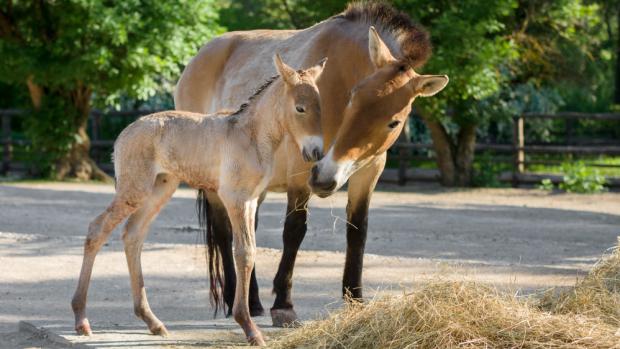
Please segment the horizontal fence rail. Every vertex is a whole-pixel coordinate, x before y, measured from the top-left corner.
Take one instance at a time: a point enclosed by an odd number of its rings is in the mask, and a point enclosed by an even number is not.
[[[540,182],[540,178],[549,178],[556,182],[561,180],[560,176],[549,174],[541,174],[525,173],[526,164],[559,165],[562,161],[552,160],[544,160],[526,161],[526,154],[548,154],[552,155],[559,154],[586,155],[620,155],[620,144],[616,139],[610,144],[581,144],[577,145],[555,144],[526,144],[525,129],[526,120],[541,119],[566,120],[571,121],[580,119],[602,121],[620,121],[620,113],[595,113],[562,112],[554,114],[534,113],[525,113],[513,119],[513,135],[512,144],[491,144],[482,143],[476,144],[475,150],[478,152],[483,151],[493,151],[499,153],[512,154],[512,173],[509,179],[514,186],[524,183]],[[411,176],[407,175],[410,160],[420,158],[408,154],[407,150],[433,150],[433,144],[405,142],[395,144],[394,147],[397,151],[397,156],[399,164],[397,181],[401,184],[405,184],[408,179],[414,179],[429,180],[429,171],[415,171],[418,175]],[[620,168],[620,165],[592,163],[587,163],[587,166],[606,168]],[[615,178],[608,178],[608,182],[613,185],[620,185],[620,180]],[[439,172],[435,170],[435,177],[439,176]]]
[[[515,187],[521,183],[529,183],[542,177],[552,179],[558,177],[553,175],[526,173],[525,169],[527,164],[552,165],[560,165],[563,161],[553,160],[526,160],[526,154],[543,154],[606,155],[620,155],[620,142],[600,144],[526,144],[525,129],[525,121],[534,119],[577,120],[620,121],[620,113],[593,113],[562,112],[553,114],[535,113],[526,113],[513,119],[513,138],[511,144],[484,143],[476,144],[476,152],[489,151],[508,155],[512,157],[512,172],[509,177],[501,176],[505,180],[510,180]],[[5,174],[12,170],[26,170],[26,164],[16,162],[13,155],[14,147],[19,146],[26,146],[30,144],[29,140],[12,138],[11,119],[22,117],[26,113],[22,110],[16,109],[0,109],[0,143],[2,151],[2,160],[0,172]],[[433,144],[406,142],[398,142],[394,146],[399,164],[395,180],[404,185],[408,179],[420,180],[438,179],[438,171],[429,170],[410,170],[410,160],[428,159],[428,156],[418,156],[410,154],[412,150],[433,150]],[[141,116],[156,113],[162,110],[143,110],[107,111],[92,110],[89,117],[91,148],[96,151],[114,146],[114,140],[101,138],[102,119],[114,117],[135,119]],[[608,168],[620,167],[620,165],[594,163],[586,164],[595,167]],[[111,163],[98,163],[106,171],[112,171]],[[611,179],[610,183],[620,183],[619,179]],[[413,177],[407,173],[414,173]]]

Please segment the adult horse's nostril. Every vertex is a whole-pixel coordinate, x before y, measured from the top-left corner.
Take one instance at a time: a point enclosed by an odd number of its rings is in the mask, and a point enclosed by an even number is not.
[[[318,177],[318,167],[319,166],[315,165],[312,168],[311,173],[312,171],[312,182],[315,183]]]
[[[319,186],[321,189],[327,192],[330,192],[334,190],[337,184],[336,181],[328,181],[330,182],[321,183]]]

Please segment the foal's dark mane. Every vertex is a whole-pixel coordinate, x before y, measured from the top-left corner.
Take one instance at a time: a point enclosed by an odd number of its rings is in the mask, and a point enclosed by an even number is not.
[[[254,100],[259,96],[274,82],[279,78],[279,75],[274,75],[276,76],[273,76],[267,80],[255,90],[253,94],[248,98],[247,102],[243,103],[239,108],[237,111],[233,112],[230,116],[238,115],[245,111]]]
[[[407,60],[412,67],[417,68],[425,64],[432,52],[432,48],[428,32],[420,25],[413,22],[407,14],[396,9],[391,5],[384,1],[357,1],[349,4],[344,12],[331,18],[334,19],[342,19],[354,22],[360,22],[369,24],[375,26],[379,32],[386,32],[392,34],[395,40],[400,44],[401,54],[403,59]]]

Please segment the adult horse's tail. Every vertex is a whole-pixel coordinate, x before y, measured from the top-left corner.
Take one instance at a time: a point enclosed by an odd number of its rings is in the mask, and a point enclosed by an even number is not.
[[[215,308],[214,318],[220,308],[226,313],[226,305],[223,296],[224,285],[222,261],[221,255],[214,240],[214,227],[211,209],[205,190],[200,189],[197,194],[196,205],[196,209],[198,217],[199,226],[205,247],[205,256],[208,267],[209,273],[210,301],[211,305]]]

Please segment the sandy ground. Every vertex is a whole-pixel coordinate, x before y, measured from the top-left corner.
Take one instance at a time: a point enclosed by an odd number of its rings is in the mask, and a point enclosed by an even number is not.
[[[133,316],[126,263],[118,229],[100,253],[96,262],[89,295],[88,314],[96,335],[86,341],[72,336],[72,314],[69,304],[80,268],[83,241],[88,224],[111,200],[114,187],[104,185],[60,183],[21,183],[0,185],[0,348],[63,347],[67,345],[50,343],[45,333],[16,332],[18,321],[26,321],[60,335],[74,344],[95,347],[232,345],[244,342],[232,319],[213,319],[209,304],[203,250],[198,243],[193,190],[180,189],[152,226],[143,254],[145,280],[152,309],[174,334],[167,339],[147,335],[145,326]],[[478,280],[517,292],[527,293],[550,287],[572,285],[620,235],[620,194],[610,193],[595,195],[548,194],[537,190],[494,189],[466,190],[446,190],[431,186],[409,186],[404,188],[384,185],[373,196],[364,273],[365,296],[372,297],[378,292],[401,292],[431,278]],[[297,262],[293,294],[298,314],[305,320],[320,317],[341,305],[340,293],[345,243],[345,193],[337,193],[332,199],[312,199],[308,233]],[[268,308],[272,305],[271,284],[279,258],[286,195],[271,193],[261,208],[257,242],[259,247],[257,265],[263,305]],[[269,316],[258,320],[263,327],[269,327]]]

